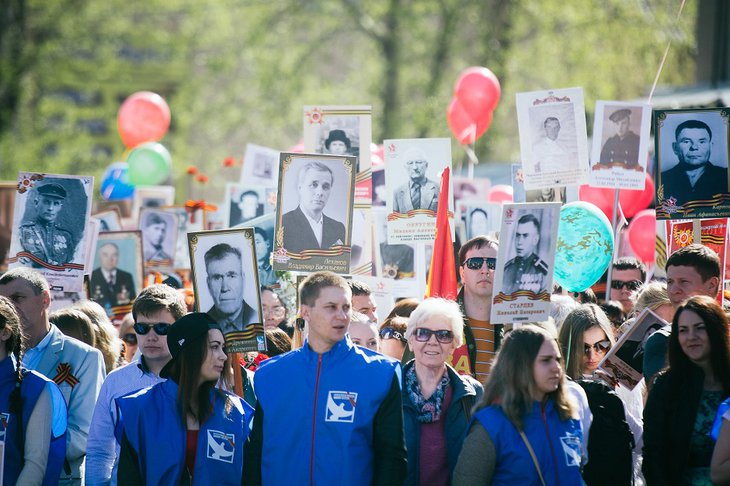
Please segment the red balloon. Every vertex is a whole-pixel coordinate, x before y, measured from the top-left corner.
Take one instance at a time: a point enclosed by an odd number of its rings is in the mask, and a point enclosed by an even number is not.
[[[466,111],[461,103],[457,98],[453,98],[447,110],[447,122],[453,134],[460,144],[472,144],[488,130],[492,120],[492,113],[490,112],[483,120],[477,121],[472,118]]]
[[[501,87],[498,79],[491,70],[485,67],[470,67],[463,71],[460,75],[455,85],[454,92],[455,97],[461,101],[465,109],[473,119],[478,120],[490,113],[495,109],[499,102],[501,95]]]
[[[588,202],[598,207],[607,217],[610,222],[612,220],[614,197],[615,191],[612,189],[592,187],[587,185],[582,185],[579,189],[579,199],[582,201]]]
[[[169,129],[171,117],[170,109],[164,99],[158,94],[146,91],[131,94],[122,104],[118,112],[117,120],[118,130],[123,143],[129,148],[133,148],[145,142],[156,142],[162,139]]]
[[[512,186],[500,184],[501,185],[496,185],[491,188],[488,193],[488,202],[497,202],[501,203],[506,202],[513,202],[513,190]]]
[[[297,144],[287,149],[287,152],[300,153],[306,152],[305,151],[304,141],[305,140],[301,139],[297,142]]]
[[[631,221],[627,229],[627,237],[631,248],[638,258],[646,264],[653,264],[655,260],[656,228],[656,212],[652,209],[645,209],[637,213]]]
[[[654,199],[655,193],[655,187],[653,179],[650,175],[646,174],[645,179],[645,188],[643,191],[637,190],[631,190],[621,189],[619,195],[619,201],[624,214],[627,218],[631,218],[642,210],[648,208],[648,207]]]

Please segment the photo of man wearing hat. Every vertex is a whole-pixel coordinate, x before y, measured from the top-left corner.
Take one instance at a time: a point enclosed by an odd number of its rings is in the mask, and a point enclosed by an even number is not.
[[[76,244],[70,231],[60,226],[56,222],[67,198],[67,191],[62,185],[52,182],[48,182],[37,186],[34,200],[35,216],[21,223],[19,230],[19,238],[22,248],[39,259],[52,265],[63,265],[73,260]],[[33,261],[33,268],[42,266]]]
[[[330,131],[328,136],[324,143],[327,153],[338,155],[347,155],[351,154],[351,141],[343,130],[339,129],[335,129]]]
[[[614,124],[616,134],[608,139],[605,143],[601,151],[600,158],[600,164],[607,165],[616,165],[623,166],[627,168],[634,168],[639,166],[639,155],[640,137],[630,129],[631,121],[631,110],[627,108],[615,110],[608,118]]]

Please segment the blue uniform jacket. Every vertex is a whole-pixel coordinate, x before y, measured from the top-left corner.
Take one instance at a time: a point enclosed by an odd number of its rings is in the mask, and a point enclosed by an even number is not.
[[[186,429],[178,412],[177,397],[178,385],[171,379],[116,400],[120,417],[116,435],[121,443],[122,432],[137,455],[140,471],[145,485],[179,484],[185,467]],[[214,402],[212,414],[200,427],[192,485],[240,485],[243,466],[243,447],[249,433],[253,409],[237,396],[218,390],[211,390],[211,398]],[[220,394],[224,392],[233,405],[226,416],[224,409],[226,402]]]
[[[581,446],[583,434],[580,422],[575,419],[561,420],[550,399],[543,405],[535,401],[530,412],[524,419],[523,430],[530,443],[539,463],[544,480],[548,484],[572,485],[581,486],[583,483],[580,470],[581,460]],[[534,463],[517,429],[498,405],[492,405],[478,411],[473,417],[486,429],[495,447],[496,453],[496,465],[492,485],[515,485],[513,484],[540,486],[540,480]]]

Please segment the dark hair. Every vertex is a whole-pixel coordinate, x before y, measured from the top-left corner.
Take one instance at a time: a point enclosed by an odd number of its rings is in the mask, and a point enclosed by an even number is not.
[[[352,296],[370,296],[372,293],[372,291],[368,285],[364,283],[357,281],[353,280],[349,280],[348,283],[352,292]]]
[[[704,283],[712,277],[720,277],[721,273],[721,265],[719,257],[712,249],[700,244],[691,244],[676,251],[669,256],[665,268],[667,269],[671,266],[689,266],[694,268],[700,275]]]
[[[559,125],[561,123],[557,117],[550,116],[545,119],[543,126],[545,127],[549,121],[554,121],[558,122]]]
[[[398,332],[404,337],[407,329],[408,317],[398,316],[393,316],[385,319],[383,323],[381,324],[379,329],[382,329],[386,327],[389,327]]]
[[[271,328],[265,329],[265,335],[267,347],[267,351],[266,354],[270,357],[276,356],[292,350],[292,340],[286,332],[276,326],[275,328]]]
[[[597,304],[598,300],[594,292],[590,287],[584,290],[579,292],[573,292],[572,295],[579,303],[584,304],[590,303]]]
[[[626,313],[624,312],[623,305],[618,301],[614,300],[610,300],[601,304],[600,307],[604,312],[608,318],[613,327],[617,329],[621,326],[626,319]]]
[[[256,197],[258,201],[259,197],[259,193],[253,190],[247,190],[242,193],[241,193],[239,197],[239,201],[242,201],[243,198],[248,195],[252,195]]]
[[[145,228],[150,226],[153,225],[159,224],[163,224],[167,227],[167,221],[160,216],[159,214],[155,213],[149,213],[146,219],[145,220]]]
[[[25,267],[21,267],[10,270],[2,275],[0,278],[0,285],[5,285],[10,283],[15,280],[19,279],[25,281],[33,291],[36,296],[45,291],[50,291],[50,289],[47,281],[43,275],[36,271]]]
[[[535,227],[539,234],[541,226],[540,222],[537,217],[532,214],[528,213],[520,217],[518,221],[517,220],[517,225],[521,224],[532,223]]]
[[[300,295],[300,304],[309,306],[313,306],[318,298],[321,289],[328,287],[337,287],[341,288],[350,294],[352,293],[346,280],[342,277],[332,272],[326,271],[311,273],[301,284],[299,291]]]
[[[204,255],[204,259],[206,267],[209,265],[210,261],[216,260],[215,261],[223,259],[226,256],[230,254],[235,255],[242,262],[242,258],[240,250],[226,243],[219,243],[210,248]]]
[[[675,131],[675,140],[677,140],[681,131],[685,129],[703,129],[707,131],[709,135],[710,139],[712,139],[712,132],[709,126],[705,123],[701,121],[697,120],[686,120],[678,125]]]
[[[263,237],[267,243],[267,247],[269,247],[270,252],[271,235],[268,231],[263,228],[258,226],[254,226],[255,234],[257,234]]]
[[[0,296],[0,330],[8,328],[11,334],[5,344],[7,353],[16,355],[18,363],[20,363],[24,349],[24,343],[25,341],[22,329],[20,325],[20,319],[12,301],[4,296]],[[20,390],[24,376],[21,366],[18,364],[15,371],[15,380],[16,384],[9,396],[9,412],[19,417],[22,412],[22,396]]]
[[[92,347],[96,347],[96,341],[93,324],[90,318],[80,310],[72,308],[64,308],[56,311],[50,314],[49,321],[55,325],[64,335],[72,337]]]
[[[469,240],[460,247],[458,256],[459,260],[459,266],[463,265],[466,258],[466,253],[473,249],[480,249],[484,247],[490,247],[497,250],[499,246],[499,242],[492,238],[482,235],[477,236]]]
[[[418,306],[421,302],[415,298],[405,298],[400,300],[396,303],[391,311],[386,318],[386,320],[397,316],[409,318],[411,314]]]
[[[143,289],[136,297],[132,307],[132,316],[135,322],[136,322],[139,315],[148,316],[164,310],[169,311],[172,316],[176,321],[187,313],[187,307],[183,295],[173,288],[163,284],[155,284]]]
[[[728,319],[722,308],[713,297],[705,296],[693,296],[677,308],[672,323],[672,328],[669,340],[668,353],[669,363],[667,373],[678,379],[683,381],[687,379],[692,369],[696,366],[682,350],[679,341],[678,321],[683,311],[691,311],[698,315],[705,325],[710,345],[710,364],[715,379],[721,383],[724,397],[730,395],[730,336],[728,328]]]
[[[612,264],[614,270],[628,270],[635,269],[640,271],[641,277],[641,281],[644,282],[646,278],[646,268],[645,264],[638,259],[634,257],[622,257],[617,260]]]

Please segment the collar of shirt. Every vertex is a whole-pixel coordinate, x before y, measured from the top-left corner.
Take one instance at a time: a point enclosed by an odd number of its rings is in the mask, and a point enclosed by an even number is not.
[[[320,247],[322,243],[323,223],[323,215],[320,213],[319,221],[316,221],[309,216],[305,211],[302,211],[310,225],[314,233]]]
[[[115,279],[116,270],[114,270],[108,271],[102,268],[101,270],[105,280],[109,283],[110,277],[114,283]]]
[[[52,332],[49,330],[45,337],[34,347],[26,350],[23,356],[22,363],[24,367],[31,370],[35,370],[39,364],[40,360],[51,341]]]

